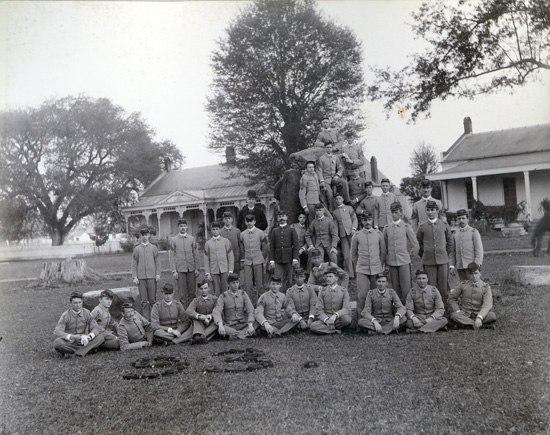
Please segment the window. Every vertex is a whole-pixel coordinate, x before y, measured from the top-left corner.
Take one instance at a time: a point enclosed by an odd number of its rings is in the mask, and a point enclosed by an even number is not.
[[[515,178],[503,178],[504,205],[508,206],[510,205],[515,206],[517,204],[516,182]]]

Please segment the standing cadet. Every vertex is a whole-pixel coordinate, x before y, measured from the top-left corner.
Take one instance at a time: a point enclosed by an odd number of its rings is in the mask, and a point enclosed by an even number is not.
[[[300,247],[298,252],[299,258],[299,265],[304,269],[308,266],[308,253],[307,248],[308,246],[305,238],[307,230],[306,222],[307,218],[305,211],[303,211],[298,214],[298,222],[290,225],[296,232],[298,237],[298,244]]]
[[[436,199],[431,196],[432,190],[432,184],[430,180],[424,179],[421,183],[421,199],[414,203],[412,213],[412,221],[413,229],[416,231],[421,223],[427,221],[428,217],[427,218],[426,208],[428,201],[432,201],[436,203],[438,211],[438,216],[440,220],[446,221],[446,217],[444,211],[441,201]]]
[[[264,279],[264,266],[265,262],[264,253],[267,243],[267,237],[264,232],[255,227],[255,219],[253,215],[247,215],[245,219],[246,221],[247,229],[241,232],[240,239],[241,250],[244,254],[243,262],[244,264],[244,288],[252,302],[256,303],[259,296],[263,293]],[[254,283],[257,289],[254,292]]]
[[[407,317],[407,332],[419,332],[429,333],[434,332],[446,326],[448,322],[445,317],[445,310],[443,301],[439,292],[434,286],[428,284],[428,276],[424,270],[418,270],[416,273],[416,284],[407,295],[406,301]]]
[[[178,293],[175,295],[175,299],[181,301],[182,305],[186,308],[196,293],[196,279],[199,274],[199,256],[198,247],[194,237],[187,233],[187,223],[185,219],[179,219],[178,224],[179,234],[171,238],[170,242],[169,257],[170,267],[173,273],[173,277],[177,282]]]
[[[496,314],[492,311],[493,303],[493,299],[490,285],[481,280],[481,273],[479,267],[476,263],[470,263],[467,268],[469,280],[461,282],[457,287],[450,292],[448,303],[451,319],[458,324],[466,326],[472,326],[475,330],[479,329],[482,325],[490,324],[496,321]]]
[[[229,290],[220,295],[213,313],[214,321],[218,328],[218,332],[220,336],[237,337],[242,339],[255,334],[254,315],[254,308],[250,299],[246,293],[239,288],[239,277],[235,274],[230,274],[228,279],[229,283]]]
[[[358,322],[358,326],[366,329],[370,333],[374,331],[379,334],[383,334],[387,335],[394,331],[398,331],[406,322],[406,310],[396,293],[393,289],[387,287],[387,277],[383,273],[377,275],[377,288],[369,290],[366,298],[365,305]]]
[[[173,299],[174,290],[172,285],[168,283],[163,286],[162,293],[162,299],[155,304],[151,312],[151,325],[154,332],[154,336],[159,338],[168,344],[177,344],[192,340],[192,332],[191,323],[180,301]]]
[[[278,210],[278,218],[279,226],[273,229],[271,233],[270,246],[270,267],[274,269],[274,274],[283,279],[283,292],[292,285],[293,279],[293,267],[298,266],[298,254],[300,247],[297,232],[287,224],[287,212],[284,210]]]
[[[192,321],[192,330],[193,332],[191,344],[204,344],[211,340],[215,335],[217,331],[217,326],[213,320],[213,311],[217,302],[217,297],[210,294],[209,284],[207,280],[203,280],[197,284],[200,293],[199,296],[194,299],[189,306],[186,313]]]
[[[151,306],[155,303],[156,297],[157,282],[160,280],[161,269],[159,256],[157,247],[149,243],[150,239],[150,235],[149,230],[145,228],[140,231],[141,237],[141,243],[134,248],[133,252],[131,269],[134,284],[138,285],[141,303],[141,314],[150,321]]]
[[[376,287],[376,276],[384,271],[386,248],[383,236],[380,230],[372,228],[373,219],[370,212],[365,212],[361,217],[363,228],[356,234],[352,240],[351,256],[356,267],[357,275],[357,315],[358,319],[365,305],[365,300],[369,289]]]
[[[378,197],[373,195],[373,184],[370,180],[365,183],[366,196],[356,205],[356,212],[358,216],[366,211],[370,212],[373,216],[373,228],[379,228],[378,221]]]
[[[220,230],[220,235],[230,241],[233,253],[234,258],[234,262],[233,271],[238,274],[240,273],[240,262],[241,258],[240,245],[240,238],[241,230],[233,226],[233,217],[231,212],[223,212],[223,221],[224,225]]]
[[[428,201],[426,209],[428,220],[420,225],[417,232],[417,237],[423,266],[428,275],[430,284],[435,286],[440,292],[445,304],[448,296],[448,275],[449,255],[453,249],[453,238],[448,224],[437,217],[438,213],[437,204],[432,201]]]
[[[103,343],[104,339],[100,332],[98,325],[92,316],[89,310],[83,308],[83,296],[81,292],[73,291],[69,298],[71,308],[64,312],[61,316],[54,331],[54,335],[55,339],[53,344],[56,351],[60,352],[66,359],[76,355],[82,357]]]
[[[295,284],[289,289],[288,289],[286,294],[289,300],[287,312],[293,321],[298,321],[299,323],[298,328],[304,330],[309,329],[315,318],[317,299],[316,293],[313,285],[305,282],[306,277],[304,269],[299,267],[294,270],[294,278]]]
[[[477,230],[468,225],[468,212],[461,208],[456,214],[459,227],[453,234],[454,244],[454,248],[450,254],[450,273],[455,276],[457,270],[460,281],[464,281],[468,279],[467,269],[467,265],[471,263],[476,263],[481,267],[483,260],[483,248],[481,236]]]
[[[389,267],[390,280],[392,287],[399,296],[403,304],[406,299],[407,293],[411,287],[412,282],[411,277],[411,255],[418,255],[419,247],[415,234],[410,225],[406,223],[402,220],[403,214],[402,205],[398,202],[394,202],[391,206],[391,210],[392,222],[384,228],[383,233],[386,249],[386,262]]]
[[[319,180],[321,192],[322,191],[326,193],[330,211],[334,211],[334,190],[341,192],[343,194],[345,202],[349,203],[350,200],[347,182],[343,177],[343,167],[340,161],[340,159],[332,154],[333,148],[333,144],[329,142],[325,144],[325,153],[318,157],[316,165],[317,176]]]
[[[110,313],[110,308],[113,302],[114,294],[109,288],[100,292],[99,303],[92,311],[91,314],[98,326],[100,332],[103,336],[105,342],[100,346],[109,349],[119,349],[119,341],[117,336],[118,324],[115,322]]]
[[[327,334],[340,333],[351,325],[351,312],[350,297],[347,289],[337,284],[338,274],[338,270],[332,268],[325,271],[325,278],[327,285],[319,291],[316,309],[317,320],[312,323],[310,329],[313,332],[319,334]]]
[[[378,213],[377,220],[379,228],[382,228],[387,225],[391,223],[391,204],[397,201],[397,197],[390,191],[391,183],[389,179],[385,178],[381,180],[381,184],[382,194],[377,198],[376,211]]]
[[[227,274],[233,272],[234,260],[233,252],[230,241],[220,236],[220,232],[221,224],[216,221],[211,224],[212,238],[206,242],[204,250],[204,262],[205,274],[208,281],[213,282],[215,296],[217,296],[227,290]]]
[[[247,205],[241,209],[239,213],[237,222],[237,226],[240,231],[244,231],[246,228],[246,224],[245,217],[250,214],[254,215],[256,222],[256,227],[262,231],[266,230],[268,225],[265,213],[257,202],[257,194],[255,190],[249,190],[247,196]]]
[[[337,262],[338,229],[332,220],[324,216],[324,208],[322,204],[315,204],[315,211],[316,217],[310,225],[306,234],[306,242],[308,245],[308,250],[311,251],[316,248],[320,251],[323,259],[328,256],[333,263]]]
[[[269,291],[262,294],[258,302],[255,312],[255,317],[261,328],[266,331],[269,337],[280,336],[290,331],[299,324],[299,320],[290,319],[286,311],[289,305],[289,300],[287,296],[280,292],[282,279],[278,276],[274,275],[270,278],[269,287]]]
[[[351,278],[355,277],[354,273],[353,264],[351,260],[350,251],[352,238],[355,234],[358,226],[357,218],[352,206],[344,205],[344,200],[342,195],[338,193],[335,197],[336,203],[336,207],[333,213],[334,221],[338,229],[338,234],[340,241],[340,247],[343,258],[343,267]]]
[[[145,318],[135,311],[133,303],[124,303],[122,306],[122,312],[123,318],[120,320],[118,329],[120,346],[121,351],[143,348],[152,346],[154,333],[150,323]]]
[[[300,186],[298,194],[299,196],[301,206],[308,217],[308,224],[315,218],[315,205],[320,203],[320,188],[319,179],[316,172],[315,161],[308,161],[306,164],[306,170],[300,180]]]

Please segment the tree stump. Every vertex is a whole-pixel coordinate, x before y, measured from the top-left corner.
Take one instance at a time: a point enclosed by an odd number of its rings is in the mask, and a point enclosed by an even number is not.
[[[40,282],[46,284],[50,284],[55,282],[78,283],[88,280],[98,281],[105,278],[105,275],[96,272],[87,266],[85,259],[75,259],[69,258],[63,261],[59,261],[48,263],[44,263],[40,275]]]

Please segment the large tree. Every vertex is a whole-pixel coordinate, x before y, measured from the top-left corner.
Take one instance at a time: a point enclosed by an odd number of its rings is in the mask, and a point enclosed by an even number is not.
[[[342,129],[347,128],[362,129],[364,124],[358,107],[364,98],[361,46],[351,30],[335,24],[325,17],[312,0],[258,0],[243,10],[228,29],[226,36],[220,41],[212,57],[214,77],[211,96],[206,104],[211,117],[210,148],[223,149],[227,146],[233,146],[238,158],[230,165],[256,180],[277,180],[289,163],[289,155],[313,144],[323,115],[331,115],[337,126]]]
[[[431,145],[421,141],[417,145],[411,153],[409,160],[409,168],[411,169],[413,176],[402,178],[400,185],[400,191],[414,202],[421,198],[420,188],[421,190],[421,182],[425,179],[427,174],[436,172],[439,166],[439,158],[436,149]],[[433,182],[432,196],[439,199],[441,198],[441,187],[439,182]]]
[[[130,197],[132,192],[151,182],[160,174],[163,156],[170,156],[174,162],[181,162],[183,157],[170,141],[156,142],[154,132],[138,113],[128,113],[105,98],[95,99],[83,96],[46,101],[38,108],[0,112],[0,207],[17,204],[18,210],[26,216],[30,213],[37,213],[52,239],[52,245],[61,245],[69,231],[84,217],[102,212],[110,213]],[[2,229],[18,224],[3,214]]]
[[[377,78],[368,91],[371,98],[384,100],[386,110],[407,108],[413,121],[422,113],[428,116],[432,102],[437,99],[445,100],[450,97],[461,97],[472,98],[480,94],[486,94],[505,89],[510,90],[535,78],[543,71],[550,71],[550,0],[492,0],[470,1],[460,0],[456,6],[447,1],[424,3],[417,12],[412,15],[414,22],[412,29],[416,36],[428,45],[424,52],[413,54],[409,65],[398,71],[387,68],[374,68]]]

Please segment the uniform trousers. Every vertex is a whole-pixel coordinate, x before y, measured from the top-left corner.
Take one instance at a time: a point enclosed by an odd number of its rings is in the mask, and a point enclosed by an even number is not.
[[[334,323],[335,328],[333,330],[321,320],[317,320],[312,323],[310,328],[311,332],[319,334],[331,334],[338,333],[350,327],[352,321],[351,316],[346,314],[342,316],[338,317]]]
[[[327,188],[323,191],[327,194],[326,195],[329,206],[329,211],[333,212],[335,208],[334,203],[334,198],[336,194],[342,194],[345,203],[348,204],[350,201],[348,184],[346,180],[342,177],[338,177],[337,179],[332,178],[332,180],[330,184],[331,188]],[[321,194],[324,192],[321,190]]]
[[[458,313],[452,313],[450,316],[453,321],[460,324],[470,326],[474,325],[477,314],[473,313],[469,316],[466,316],[462,311]],[[482,324],[487,324],[492,323],[496,321],[496,316],[494,312],[490,311],[485,317],[482,321]]]
[[[81,345],[80,343],[75,341],[73,342],[67,341],[62,338],[56,338],[54,341],[54,349],[59,352],[63,354],[75,354],[82,357],[89,353],[92,350],[100,346],[104,343],[104,337],[102,334],[98,334],[94,339],[90,340],[86,346]]]
[[[361,314],[364,308],[366,298],[369,290],[376,288],[376,275],[368,275],[357,271],[356,281],[357,293],[357,319],[361,319]]]
[[[275,263],[274,274],[280,277],[282,281],[281,291],[286,294],[286,290],[293,285],[293,263]]]
[[[298,325],[301,322],[294,322],[290,319],[284,319],[270,324],[274,329],[273,335],[281,335],[288,332]],[[261,326],[261,329],[265,331],[265,324]]]
[[[379,322],[382,327],[382,334],[386,335],[390,334],[393,330],[393,318],[389,319],[383,319]],[[358,326],[366,329],[370,331],[376,331],[374,324],[369,320],[363,318],[358,321]],[[400,328],[407,323],[407,319],[404,315],[400,319]]]
[[[244,288],[246,292],[251,300],[254,306],[255,306],[259,297],[263,293],[264,273],[264,264],[258,264],[254,265],[244,265]],[[254,284],[256,284],[256,289],[254,289]]]
[[[152,307],[156,301],[156,296],[157,284],[155,279],[139,279],[138,287],[140,296],[141,304],[141,310],[140,314],[149,321],[151,320],[151,311]]]
[[[408,319],[406,323],[407,330],[410,330],[418,332],[431,333],[435,332],[447,325],[448,321],[447,318],[435,319],[428,323],[425,322],[425,318],[429,316],[421,315],[420,314],[415,316],[420,319],[424,324],[420,327],[416,327],[411,319]]]
[[[165,341],[172,342],[175,344],[186,342],[191,340],[193,335],[193,328],[191,328],[190,322],[177,328],[181,335],[178,337],[176,337],[172,334],[162,329],[158,329],[154,332],[154,336],[159,338]]]
[[[400,299],[403,304],[405,304],[406,298],[408,293],[412,286],[411,277],[411,263],[400,266],[389,266],[390,283],[392,287],[396,292]]]
[[[337,255],[335,252],[331,252],[331,248],[326,248],[321,245],[320,245],[316,247],[320,252],[324,261],[326,261],[326,256],[328,255],[330,261],[336,264],[337,262]]]
[[[225,324],[223,325],[227,335],[240,338],[240,339],[244,339],[248,337],[248,323],[244,321],[240,321],[231,324],[230,326]],[[255,330],[260,325],[256,322],[254,322],[253,326]]]
[[[189,306],[190,302],[196,297],[196,281],[195,272],[193,271],[191,272],[178,272],[177,286],[178,290],[178,294],[173,298],[176,300],[180,300],[185,310]]]
[[[213,321],[207,326],[200,320],[194,319],[192,323],[193,326],[192,331],[192,335],[200,335],[204,337],[209,341],[215,336],[218,329],[217,325]]]
[[[220,294],[228,290],[227,277],[228,273],[226,272],[224,273],[212,273],[211,275],[213,282],[213,287],[214,293],[216,296],[220,296]]]
[[[352,236],[348,235],[340,238],[340,248],[342,253],[343,261],[343,269],[348,273],[350,278],[354,278],[354,269],[353,264],[351,260],[351,242]]]
[[[446,309],[447,309],[448,289],[448,263],[438,265],[423,265],[424,269],[428,276],[428,280],[429,284],[435,286],[439,291]]]
[[[106,331],[102,333],[99,335],[103,335],[104,341],[100,346],[109,349],[118,349],[120,346],[118,339],[118,337],[111,332],[110,331]]]

